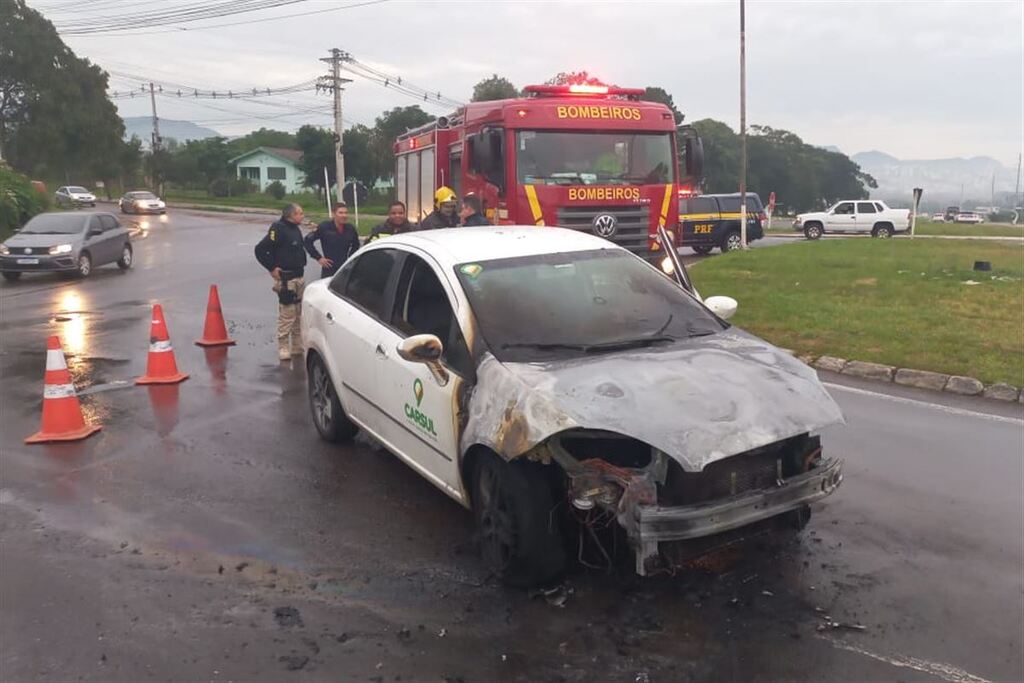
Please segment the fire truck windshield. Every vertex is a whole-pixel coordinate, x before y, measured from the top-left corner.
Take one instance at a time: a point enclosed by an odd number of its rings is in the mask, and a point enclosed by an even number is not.
[[[674,182],[676,165],[672,157],[672,141],[669,133],[639,133],[624,131],[584,132],[544,131],[519,130],[516,134],[516,163],[518,182],[526,184],[569,185],[626,185],[665,184]]]

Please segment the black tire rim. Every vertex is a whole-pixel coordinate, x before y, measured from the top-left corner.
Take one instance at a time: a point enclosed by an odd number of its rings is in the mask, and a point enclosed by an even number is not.
[[[513,519],[500,474],[495,467],[485,466],[481,468],[478,480],[478,499],[482,554],[487,565],[494,569],[501,571],[508,567],[513,555],[515,536]]]
[[[313,364],[310,389],[311,402],[314,419],[321,432],[325,434],[330,433],[333,417],[333,389],[331,383],[323,366],[318,362]]]
[[[79,257],[78,265],[79,273],[84,277],[89,275],[91,271],[91,260],[87,255],[83,255]]]
[[[742,244],[741,236],[735,233],[731,233],[727,238],[726,245],[728,251],[736,250],[741,248]]]
[[[130,266],[133,258],[131,247],[125,246],[122,253],[122,263],[126,266]]]

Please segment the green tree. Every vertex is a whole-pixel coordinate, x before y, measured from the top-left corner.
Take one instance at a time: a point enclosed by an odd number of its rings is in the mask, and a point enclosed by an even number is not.
[[[507,79],[496,74],[492,74],[492,76],[482,80],[474,86],[473,93],[471,101],[475,102],[490,101],[515,98],[520,96],[519,92],[512,82]]]
[[[335,153],[334,132],[308,124],[301,127],[296,134],[296,143],[303,154],[300,166],[306,177],[306,185],[325,190],[329,188],[324,186],[324,167],[328,170],[329,181],[332,185],[335,181]]]
[[[410,129],[416,128],[434,120],[434,117],[424,111],[417,105],[398,107],[386,111],[376,118],[369,145],[370,153],[378,170],[379,178],[389,178],[393,176],[395,165],[395,159],[393,147],[396,138]]]
[[[368,187],[372,187],[379,175],[380,171],[370,149],[372,130],[364,125],[357,124],[344,132],[343,147],[346,175],[350,178],[355,178]]]
[[[117,164],[123,150],[124,126],[114,106],[106,96],[107,76],[100,68],[76,56],[62,41],[51,23],[25,4],[24,0],[0,0],[0,149],[15,168],[34,175],[76,177],[82,182],[110,174]]]
[[[548,85],[586,84],[591,85],[605,85],[602,81],[596,77],[592,76],[586,71],[577,71],[575,72],[560,72],[545,82]]]
[[[692,123],[701,138],[704,149],[704,190],[708,192],[733,192],[738,188],[739,180],[740,150],[739,138],[727,124],[711,119],[703,119]]]
[[[45,210],[47,206],[47,198],[33,187],[27,177],[14,171],[5,164],[0,161],[0,239],[4,239],[10,235],[13,230],[20,228],[33,216]]]
[[[667,106],[672,112],[677,126],[682,123],[684,116],[675,106],[673,96],[661,87],[651,86],[647,86],[641,100],[661,103]]]

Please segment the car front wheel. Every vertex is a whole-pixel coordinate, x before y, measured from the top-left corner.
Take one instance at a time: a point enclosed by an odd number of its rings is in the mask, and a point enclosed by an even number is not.
[[[812,224],[805,226],[804,231],[805,237],[809,240],[815,240],[820,239],[823,233],[822,227],[817,224]]]
[[[83,252],[78,258],[76,274],[81,278],[86,278],[91,274],[92,268],[92,260],[90,254]]]
[[[326,367],[321,358],[316,353],[311,353],[308,362],[308,390],[312,417],[318,432],[323,439],[332,443],[351,440],[357,434],[358,426],[351,422],[345,414]]]
[[[131,268],[133,260],[133,249],[129,243],[125,243],[123,247],[121,256],[117,263],[118,267],[123,270]]]
[[[700,255],[705,255],[710,254],[714,247],[711,245],[698,245],[690,247],[694,250],[694,252]]]
[[[523,461],[507,462],[490,451],[480,456],[473,469],[471,494],[483,559],[490,570],[507,585],[527,587],[554,581],[564,572],[567,560],[559,526],[553,514],[556,504],[544,464]]]
[[[21,272],[9,271],[3,271],[1,274],[4,279],[10,282],[13,282],[19,280],[22,274]]]

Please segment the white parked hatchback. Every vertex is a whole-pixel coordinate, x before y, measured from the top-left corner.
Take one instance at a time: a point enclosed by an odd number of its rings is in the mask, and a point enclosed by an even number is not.
[[[840,460],[824,458],[816,431],[843,418],[811,368],[761,340],[731,326],[693,294],[636,256],[598,237],[559,228],[481,227],[407,233],[371,243],[355,254],[333,278],[310,283],[304,294],[302,319],[312,420],[327,441],[350,439],[361,428],[453,499],[474,511],[484,558],[492,571],[512,585],[531,585],[555,579],[581,551],[577,544],[602,544],[608,533],[624,537],[635,554],[637,572],[647,574],[671,567],[679,553],[784,521],[800,527],[808,521],[809,504],[830,494],[842,480]],[[731,300],[718,311],[727,318],[736,308]]]

